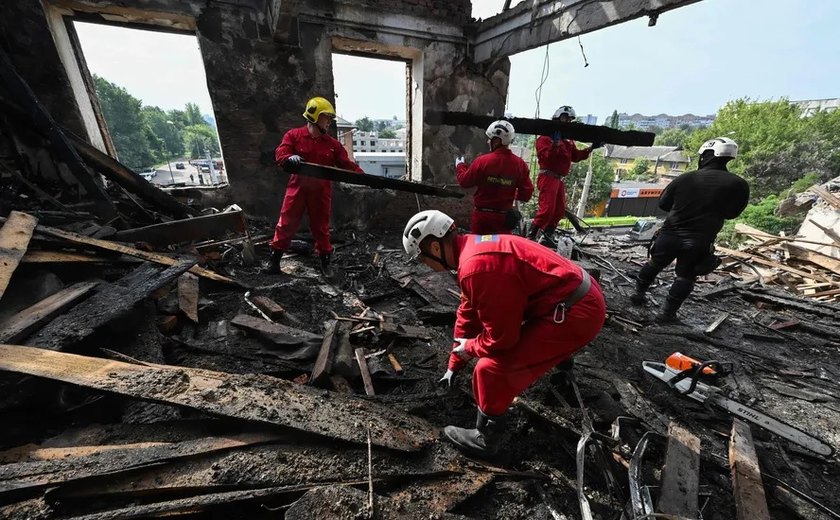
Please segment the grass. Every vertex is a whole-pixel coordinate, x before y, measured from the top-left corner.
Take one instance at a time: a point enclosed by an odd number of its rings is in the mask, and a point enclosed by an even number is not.
[[[628,226],[634,225],[639,218],[645,218],[647,217],[625,216],[618,217],[592,217],[584,218],[583,221],[588,225],[594,227]],[[558,226],[562,228],[571,228],[571,224],[565,218]]]

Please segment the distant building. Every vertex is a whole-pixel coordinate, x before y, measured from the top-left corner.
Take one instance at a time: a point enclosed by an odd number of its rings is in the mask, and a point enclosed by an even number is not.
[[[690,163],[690,159],[686,153],[673,146],[652,146],[648,147],[640,146],[627,147],[616,145],[605,145],[604,150],[604,155],[615,172],[617,181],[622,179],[633,167],[638,159],[647,159],[650,163],[648,171],[654,173],[658,176],[672,177],[686,171]]]
[[[652,216],[663,216],[667,213],[658,207],[658,202],[664,187],[660,184],[645,183],[628,181],[629,182],[618,182],[613,184],[605,215],[609,217],[624,216],[637,216],[641,217]]]
[[[405,153],[374,152],[356,152],[355,158],[360,167],[364,170],[366,174],[375,175],[391,178],[403,178],[406,173],[406,157]]]
[[[406,133],[405,129],[395,130],[396,138],[380,138],[378,132],[367,132],[359,130],[354,130],[352,137],[352,146],[354,153],[400,153],[405,154],[405,139]]]
[[[592,115],[590,114],[585,115],[587,116],[582,116],[578,118],[578,121],[585,124],[592,125],[597,125],[597,120],[598,120],[597,116]]]
[[[829,98],[827,99],[792,101],[791,103],[801,108],[802,110],[802,117],[808,117],[820,112],[832,112],[840,108],[840,98]]]
[[[356,128],[355,125],[340,117],[335,117],[335,124],[337,132],[337,139],[340,141],[347,152],[350,159],[354,161],[353,138],[353,130]]]
[[[698,116],[691,114],[686,114],[678,116],[673,116],[665,114],[650,116],[644,115],[637,113],[630,115],[626,113],[619,113],[618,126],[622,130],[632,126],[640,130],[648,130],[656,127],[661,129],[676,128],[683,126],[688,126],[694,128],[708,127],[715,121],[715,115]]]

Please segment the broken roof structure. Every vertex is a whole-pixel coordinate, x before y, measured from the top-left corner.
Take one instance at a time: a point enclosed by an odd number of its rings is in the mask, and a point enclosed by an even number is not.
[[[821,236],[776,237],[742,227],[751,240],[743,249],[726,251],[722,268],[704,279],[684,308],[684,324],[653,325],[646,309],[630,307],[631,273],[645,257],[645,246],[593,228],[576,236],[575,256],[603,285],[609,307],[606,328],[577,358],[574,385],[561,385],[561,377],[550,372],[518,399],[502,457],[491,462],[467,458],[437,438],[444,424],[468,425],[475,413],[468,377],[458,377],[454,391],[444,392],[435,385],[448,359],[460,291],[452,275],[405,263],[396,229],[420,206],[465,216],[467,205],[451,188],[450,150],[483,146],[481,130],[425,122],[425,109],[500,115],[507,87],[507,55],[637,17],[656,16],[693,0],[526,1],[487,20],[472,21],[467,0],[292,2],[245,0],[235,2],[147,0],[133,2],[49,0],[8,4],[0,21],[0,397],[0,519],[244,518],[709,518],[838,518],[836,446],[840,445],[839,288],[838,187],[831,183],[812,188]],[[409,124],[411,182],[369,178],[369,186],[337,189],[334,262],[344,275],[333,285],[319,277],[306,237],[288,252],[281,276],[262,276],[257,268],[288,176],[273,165],[273,151],[284,131],[300,124],[300,106],[314,91],[332,98],[331,51],[405,59],[415,85]],[[69,21],[75,18],[197,34],[207,68],[230,184],[227,189],[160,191],[117,161]],[[744,412],[740,418],[684,395],[643,369],[642,362],[661,362],[675,351],[732,368],[711,382],[719,395],[774,418],[791,428],[786,436]],[[308,173],[340,181],[361,178],[313,166]],[[651,292],[654,301],[664,297],[668,271]]]

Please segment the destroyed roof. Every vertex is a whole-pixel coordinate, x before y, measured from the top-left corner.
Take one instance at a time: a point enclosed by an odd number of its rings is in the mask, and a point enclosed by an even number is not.
[[[607,145],[605,157],[615,159],[635,159],[644,158],[653,161],[659,160],[661,162],[689,162],[689,158],[686,153],[673,146],[649,146],[651,147],[637,146],[628,147],[617,145]]]

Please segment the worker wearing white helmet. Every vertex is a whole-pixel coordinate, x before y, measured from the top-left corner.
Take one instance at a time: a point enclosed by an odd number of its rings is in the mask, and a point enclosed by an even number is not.
[[[476,188],[474,195],[474,207],[471,220],[471,232],[478,234],[509,233],[519,222],[519,212],[513,208],[514,200],[529,201],[533,193],[533,186],[528,165],[519,157],[512,153],[509,147],[515,135],[514,127],[508,120],[497,120],[490,124],[485,133],[488,139],[489,153],[478,156],[471,164],[467,165],[463,157],[457,158],[455,162],[457,181],[462,188]]]
[[[564,216],[566,208],[566,193],[564,179],[569,173],[572,163],[587,159],[594,148],[600,147],[600,143],[595,143],[586,149],[579,149],[572,139],[563,139],[560,131],[555,131],[551,136],[545,135],[539,137],[536,142],[537,155],[540,167],[537,187],[539,192],[539,205],[527,237],[537,240],[552,248],[556,247],[554,240],[554,233],[557,225]],[[573,122],[577,117],[572,106],[563,105],[556,110],[552,119],[565,123]]]
[[[738,144],[726,136],[705,141],[699,150],[698,170],[682,174],[671,182],[660,195],[659,207],[669,213],[651,249],[650,258],[637,274],[636,291],[631,297],[633,304],[642,305],[646,302],[645,294],[659,272],[676,260],[676,278],[671,286],[662,311],[658,318],[662,321],[677,320],[677,311],[693,289],[696,276],[710,274],[720,262],[714,254],[714,242],[725,221],[739,216],[749,202],[749,185],[745,180],[727,170],[727,163],[737,157]]]
[[[453,219],[439,211],[427,210],[410,217],[403,234],[403,245],[408,255],[419,260],[436,271],[456,270],[462,295],[454,329],[454,342],[446,373],[439,383],[447,388],[451,386],[453,377],[472,357],[477,359],[471,382],[478,411],[475,429],[447,426],[444,435],[460,449],[480,455],[490,455],[497,450],[505,425],[505,415],[514,398],[549,370],[560,364],[571,363],[571,358],[597,335],[605,321],[605,303],[599,284],[576,264],[548,249],[525,238],[509,234],[479,235],[460,235],[455,228]]]

